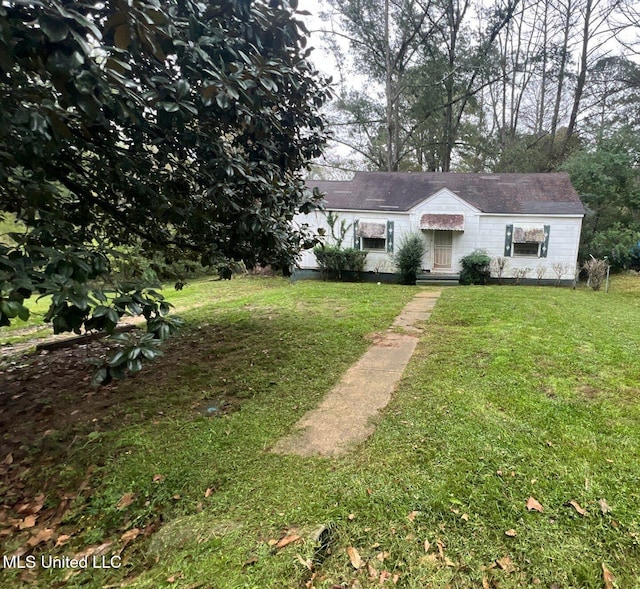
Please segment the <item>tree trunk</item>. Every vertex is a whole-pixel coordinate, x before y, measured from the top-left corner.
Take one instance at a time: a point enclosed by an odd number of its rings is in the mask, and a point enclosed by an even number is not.
[[[551,149],[553,152],[553,140],[556,136],[560,109],[563,93],[567,59],[568,53],[568,47],[570,32],[570,24],[572,5],[572,0],[567,0],[564,28],[563,41],[561,52],[561,57],[554,108],[551,126],[551,134],[552,138],[551,145]]]
[[[542,58],[541,84],[540,91],[539,109],[537,115],[537,123],[536,127],[538,136],[542,136],[544,125],[544,121],[546,106],[547,65],[547,61],[548,55],[547,51],[548,37],[548,3],[543,1],[544,9],[544,13],[542,21],[543,31]]]
[[[386,104],[386,112],[387,142],[386,157],[387,171],[391,172],[394,171],[394,151],[393,146],[396,133],[393,109],[394,96],[393,79],[392,75],[389,21],[389,0],[385,0],[385,24],[384,28],[385,42],[385,69],[386,73],[385,80]]]
[[[578,115],[586,79],[588,63],[588,53],[590,37],[591,14],[592,14],[593,0],[586,0],[581,56],[580,67],[574,94],[573,104],[566,136],[565,141],[565,148],[575,130]]]

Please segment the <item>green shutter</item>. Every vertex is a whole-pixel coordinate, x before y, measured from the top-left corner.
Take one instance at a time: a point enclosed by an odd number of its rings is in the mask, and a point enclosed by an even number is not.
[[[356,218],[353,223],[353,248],[356,249],[360,250],[360,240],[357,234],[359,221]]]
[[[394,221],[387,221],[387,237],[386,248],[388,253],[393,253],[394,249]]]
[[[512,246],[513,228],[512,224],[506,226],[505,242],[504,251],[504,257],[512,257]]]
[[[550,225],[545,225],[544,228],[544,235],[545,239],[541,247],[540,256],[541,257],[546,258],[547,256],[549,240],[550,229]]]

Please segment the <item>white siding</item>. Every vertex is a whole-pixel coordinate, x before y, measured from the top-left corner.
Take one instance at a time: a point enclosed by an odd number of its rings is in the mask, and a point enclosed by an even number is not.
[[[398,247],[404,235],[410,231],[410,217],[408,213],[372,211],[333,211],[338,217],[335,227],[337,234],[342,218],[346,221],[347,225],[351,225],[345,236],[342,247],[354,247],[354,232],[353,223],[357,220],[384,222],[394,221],[394,250]],[[365,266],[365,271],[395,272],[395,267],[392,260],[393,253],[370,251],[366,257]],[[307,223],[314,228],[324,228],[326,234],[322,240],[329,245],[333,244],[329,227],[326,221],[326,215],[322,212],[315,212],[308,215],[297,215],[295,221],[299,223]],[[318,268],[317,261],[312,250],[303,251],[299,264],[301,268]]]
[[[556,275],[553,269],[553,264],[563,264],[568,267],[563,279],[572,279],[575,273],[581,230],[582,218],[575,216],[552,216],[530,215],[511,216],[507,215],[483,215],[480,222],[478,247],[486,250],[492,258],[504,256],[505,250],[505,238],[507,225],[514,225],[520,223],[529,223],[550,226],[547,257],[523,256],[510,256],[504,273],[504,277],[513,277],[515,269],[524,268],[530,268],[529,278],[536,278],[536,271],[539,266],[546,267],[544,279],[555,279]]]
[[[460,272],[459,260],[463,257],[477,248],[477,241],[480,211],[467,203],[448,190],[443,189],[411,210],[411,225],[418,230],[422,214],[463,214],[465,218],[464,232],[453,231],[452,250],[452,265],[451,272]],[[426,240],[427,250],[423,259],[424,270],[432,270],[434,260],[434,231],[423,231]]]
[[[557,277],[552,266],[558,262],[568,267],[563,279],[571,279],[575,271],[582,221],[581,216],[553,215],[503,215],[482,213],[449,191],[444,189],[424,201],[407,213],[378,211],[333,211],[338,215],[337,229],[344,218],[349,226],[357,220],[385,222],[394,221],[394,252],[398,249],[404,236],[411,231],[418,232],[421,217],[425,214],[463,214],[465,219],[464,232],[454,231],[452,247],[452,272],[460,271],[459,259],[477,249],[484,249],[492,258],[503,257],[505,252],[505,237],[507,225],[528,224],[550,225],[550,229],[547,256],[539,258],[534,256],[510,256],[503,277],[513,277],[515,269],[530,268],[528,278],[535,278],[538,266],[546,267],[544,279],[553,279]],[[395,268],[392,259],[392,254],[372,251],[368,253],[365,267],[366,271],[394,272]],[[315,212],[308,215],[297,215],[296,223],[307,223],[315,229],[324,228],[326,232],[325,243],[332,243],[325,213]],[[433,241],[434,231],[422,231],[427,248],[423,263],[423,270],[433,270]],[[303,268],[317,268],[317,262],[312,250],[302,252],[299,264]],[[354,247],[354,231],[351,225],[345,237],[342,247]]]

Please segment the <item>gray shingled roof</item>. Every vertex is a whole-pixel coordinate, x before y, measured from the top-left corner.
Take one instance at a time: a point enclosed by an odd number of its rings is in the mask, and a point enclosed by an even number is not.
[[[325,195],[325,205],[327,209],[398,211],[407,211],[443,188],[448,189],[467,202],[485,213],[523,214],[584,214],[584,208],[567,174],[559,173],[529,174],[489,174],[357,172],[351,181],[307,181],[308,188],[318,187]]]

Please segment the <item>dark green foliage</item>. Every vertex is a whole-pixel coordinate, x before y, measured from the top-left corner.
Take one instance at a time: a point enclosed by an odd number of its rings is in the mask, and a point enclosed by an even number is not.
[[[483,152],[487,162],[495,172],[504,173],[541,173],[557,171],[571,154],[576,152],[580,147],[580,140],[576,134],[567,140],[565,131],[561,130],[555,136],[547,135],[541,137],[531,133],[518,134],[512,137],[505,143],[500,145],[485,141],[477,147],[477,151]]]
[[[203,266],[199,261],[188,259],[177,260],[166,259],[161,252],[155,252],[145,255],[138,253],[132,248],[127,248],[113,253],[110,258],[114,275],[118,281],[132,281],[141,280],[145,283],[159,285],[168,282],[185,282],[208,275],[217,276],[217,268],[209,266]]]
[[[596,258],[606,258],[611,266],[615,269],[620,269],[627,268],[634,264],[638,257],[636,248],[637,244],[640,239],[640,224],[635,224],[631,227],[624,227],[620,222],[595,233],[591,236],[587,235],[588,243],[587,245],[589,253]]]
[[[612,136],[601,140],[595,149],[585,150],[576,153],[564,166],[588,210],[583,223],[579,258],[584,261],[589,260],[591,255],[597,258],[607,257],[613,268],[623,268],[628,266],[632,260],[632,248],[640,239],[640,146],[636,134],[626,131],[621,131]]]
[[[335,246],[317,246],[314,251],[317,261],[325,279],[330,279],[337,280],[341,279],[344,271],[363,272],[367,252],[351,248],[342,248]]]
[[[394,256],[394,262],[398,269],[402,278],[403,284],[411,285],[416,283],[416,277],[422,267],[422,261],[425,250],[425,243],[421,233],[413,233],[405,236],[402,241],[398,250]]]
[[[54,302],[47,316],[57,331],[111,328],[122,314],[144,314],[148,321],[162,321],[162,298],[146,289],[149,275],[142,273],[137,284],[124,287],[110,280],[113,251],[133,251],[151,261],[158,252],[167,267],[179,260],[214,265],[242,261],[250,268],[258,264],[286,268],[295,261],[299,249],[314,244],[305,226],[294,230],[291,221],[296,213],[312,211],[319,195],[306,191],[301,172],[310,158],[319,156],[327,134],[318,110],[329,96],[324,80],[309,66],[304,26],[295,20],[289,4],[223,0],[201,3],[190,0],[143,0],[132,3],[107,1],[100,3],[8,0],[0,5],[0,209],[26,229],[0,248],[0,326],[27,315],[22,302],[33,295],[51,295]],[[151,305],[120,305],[115,301],[131,292]],[[105,308],[111,312],[96,317],[95,310]]]
[[[462,270],[460,274],[460,283],[467,285],[473,284],[478,285],[485,284],[490,275],[490,269],[491,257],[483,250],[477,250],[462,258],[460,262],[462,266]]]

